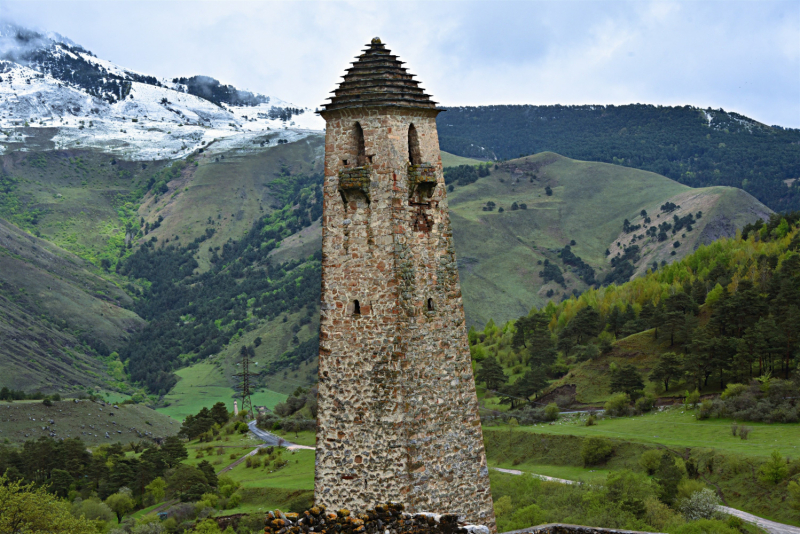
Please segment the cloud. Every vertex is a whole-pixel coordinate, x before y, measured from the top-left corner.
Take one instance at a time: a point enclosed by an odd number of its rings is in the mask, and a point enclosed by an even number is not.
[[[636,102],[670,105],[687,104],[738,111],[766,123],[800,127],[800,2],[783,2],[578,2],[355,2],[180,2],[62,2],[3,2],[3,12],[22,25],[62,33],[102,57],[129,68],[167,78],[204,74],[239,88],[272,95],[307,107],[322,104],[349,64],[371,37],[380,36],[442,105],[510,103],[617,104]]]

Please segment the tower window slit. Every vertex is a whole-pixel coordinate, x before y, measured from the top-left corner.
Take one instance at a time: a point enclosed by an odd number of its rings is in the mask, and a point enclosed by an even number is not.
[[[354,300],[353,303],[353,315],[361,315],[361,311],[360,304],[358,300]]]
[[[413,165],[418,165],[422,163],[422,158],[417,131],[414,125],[410,124],[408,132],[408,144],[409,162]]]
[[[428,298],[427,301],[427,310],[430,311],[434,311],[434,306],[432,298]]]
[[[363,130],[359,122],[355,122],[355,131],[357,154],[357,166],[364,166],[367,161],[366,155],[364,135]]]

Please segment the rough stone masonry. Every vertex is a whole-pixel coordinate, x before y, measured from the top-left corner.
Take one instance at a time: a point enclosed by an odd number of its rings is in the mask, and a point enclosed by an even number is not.
[[[315,482],[315,501],[332,509],[345,508],[363,512],[377,503],[400,502],[409,513],[426,512],[458,515],[461,521],[495,528],[489,481],[442,170],[435,118],[441,111],[396,58],[376,37],[355,62],[320,114],[326,121],[321,320],[319,367],[319,401]]]

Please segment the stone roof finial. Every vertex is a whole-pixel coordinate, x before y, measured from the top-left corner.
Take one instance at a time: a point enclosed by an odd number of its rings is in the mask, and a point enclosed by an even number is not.
[[[371,44],[376,45],[382,44],[381,40],[379,37],[375,37],[371,40]]]

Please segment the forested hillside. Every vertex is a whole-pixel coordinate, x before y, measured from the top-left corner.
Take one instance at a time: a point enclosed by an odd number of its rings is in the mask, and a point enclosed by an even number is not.
[[[318,310],[321,195],[321,137],[309,136],[294,142],[243,150],[216,150],[214,146],[172,163],[123,161],[93,150],[13,152],[3,156],[7,193],[0,215],[75,253],[88,271],[114,288],[117,307],[84,305],[79,298],[50,300],[51,313],[67,322],[51,325],[96,347],[97,369],[78,385],[66,371],[57,386],[30,381],[26,388],[103,385],[131,393],[142,386],[156,396],[167,394],[176,383],[175,370],[201,362],[207,382],[190,380],[195,386],[233,384],[243,346],[252,353],[258,386],[287,394],[315,379]],[[491,318],[506,321],[551,298],[561,299],[596,285],[623,281],[657,262],[678,260],[698,245],[729,234],[770,211],[750,196],[733,188],[692,189],[655,174],[601,163],[580,162],[547,153],[490,166],[449,168],[445,173],[468,323],[482,326]],[[39,317],[43,300],[19,293],[12,316]],[[80,317],[85,324],[114,324],[117,316],[131,317],[122,335],[95,327],[63,329]],[[3,358],[29,360],[31,343],[11,354],[0,353]],[[20,278],[38,293],[45,282],[39,275]],[[0,273],[0,280],[17,286],[16,270]],[[35,360],[69,369],[46,353]],[[11,254],[29,250],[1,243]],[[660,228],[669,239],[651,233],[649,226]],[[207,370],[210,363],[216,370],[212,378]]]
[[[543,106],[521,105],[471,107],[454,107],[439,115],[437,123],[442,149],[458,155],[488,159],[509,159],[550,150],[574,159],[612,163],[652,171],[693,187],[724,185],[742,188],[775,211],[795,210],[800,208],[800,130],[764,125],[739,114],[722,110],[632,104],[621,106]]]
[[[286,207],[258,219],[244,237],[211,250],[211,269],[195,275],[198,264],[193,254],[214,232],[213,225],[208,227],[205,234],[185,246],[157,247],[155,236],[123,263],[119,273],[146,282],[146,290],[137,298],[135,310],[148,321],[147,326],[119,352],[123,360],[128,360],[128,369],[133,381],[146,384],[150,391],[164,395],[176,383],[172,369],[219,353],[223,347],[254,328],[260,320],[270,320],[305,309],[305,315],[299,326],[315,322],[320,283],[321,250],[305,261],[274,262],[269,255],[285,238],[305,228],[322,215],[321,176],[296,176],[289,182],[275,182],[278,197],[285,199]],[[295,334],[292,349],[266,370],[274,372],[294,363],[312,359],[316,352],[316,339],[301,344]]]
[[[720,237],[731,237],[747,224],[769,216],[771,210],[740,189],[723,187],[693,189],[654,173],[603,163],[577,161],[549,152],[480,167],[460,166],[444,171],[468,325],[483,326],[491,319],[504,322],[529,310],[531,306],[542,307],[551,299],[558,301],[598,285],[619,284],[644,273],[654,264],[671,263]]]
[[[794,387],[775,379],[790,379],[796,372],[800,355],[800,213],[796,212],[746,226],[740,238],[718,240],[671,265],[667,265],[625,284],[590,290],[557,304],[551,303],[499,328],[491,322],[483,331],[470,331],[470,341],[475,359],[483,361],[477,375],[512,405],[524,405],[529,397],[554,386],[581,402],[604,402],[615,392],[627,395],[628,400],[651,398],[640,407],[652,406],[654,395],[682,395],[683,391],[720,392],[730,383],[743,384],[728,393],[728,397],[750,400],[708,408],[708,415],[738,413],[739,419],[796,422],[800,415],[789,391],[800,386],[796,376]],[[758,376],[767,386],[747,393],[746,384]]]

